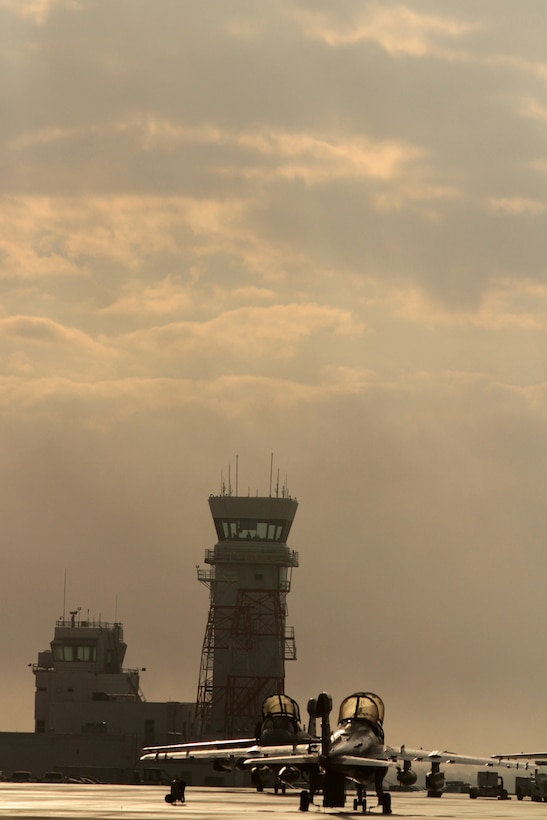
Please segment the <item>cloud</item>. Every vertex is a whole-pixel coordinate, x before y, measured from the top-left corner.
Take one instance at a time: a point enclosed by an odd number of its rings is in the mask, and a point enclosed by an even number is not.
[[[0,318],[0,335],[6,355],[4,372],[7,376],[6,384],[10,385],[10,393],[15,384],[17,393],[22,386],[19,379],[25,376],[35,384],[52,385],[60,378],[82,382],[104,379],[107,374],[112,375],[120,364],[119,355],[114,347],[94,338],[80,329],[63,325],[47,317],[27,316],[20,316]]]
[[[83,348],[93,349],[97,346],[87,335],[76,328],[67,328],[62,326],[50,319],[43,317],[13,316],[8,318],[0,319],[0,334],[32,341],[39,343],[41,342],[72,346],[76,345]]]
[[[295,412],[307,406],[319,406],[339,398],[358,395],[372,383],[372,375],[367,372],[327,369],[325,378],[315,383],[299,382],[291,379],[246,375],[219,375],[213,378],[194,379],[153,377],[147,378],[126,378],[86,381],[53,376],[35,379],[26,376],[0,377],[0,414],[5,418],[34,418],[64,415],[71,426],[105,431],[130,418],[176,411],[207,412],[216,417],[219,413],[240,423],[259,422],[261,417],[273,419],[280,412]]]
[[[60,8],[77,9],[80,5],[79,0],[0,0],[0,4],[14,13],[38,25],[42,25],[55,8]]]
[[[464,310],[447,307],[421,290],[413,288],[407,289],[393,289],[387,298],[397,315],[424,327],[477,327],[491,330],[516,329],[538,332],[547,330],[547,287],[527,281],[507,280],[492,285],[484,295],[478,308]]]
[[[123,267],[127,271],[140,269],[149,257],[178,252],[186,241],[186,231],[194,235],[195,255],[212,254],[225,242],[230,243],[231,233],[237,228],[244,206],[240,201],[218,201],[180,197],[84,197],[24,196],[4,198],[3,203],[1,246],[5,259],[1,276],[25,279],[66,275],[88,276],[90,259],[102,259]],[[208,240],[207,248],[202,244],[205,236]]]
[[[200,292],[200,270],[197,266],[189,271],[188,281],[184,281],[182,277],[169,274],[157,283],[150,283],[134,280],[124,284],[117,299],[106,306],[97,310],[100,315],[111,317],[137,317],[148,321],[153,317],[186,314],[197,311],[201,312],[205,309],[204,301],[207,300],[207,313],[221,311],[231,306],[269,302],[274,301],[276,294],[272,289],[250,286],[229,288],[215,287],[207,291],[207,296]]]
[[[239,366],[244,362],[260,362],[264,367],[264,356],[273,361],[293,358],[300,345],[314,335],[324,331],[348,337],[357,337],[363,332],[363,325],[352,316],[351,312],[329,306],[310,303],[259,307],[243,307],[221,313],[210,320],[199,322],[177,322],[142,330],[120,337],[116,342],[127,349],[147,351],[161,357],[187,355],[216,358],[225,365],[230,361]]]
[[[384,5],[377,3],[372,3],[355,19],[342,23],[335,13],[323,14],[307,10],[298,14],[307,36],[318,39],[333,47],[341,47],[366,42],[375,42],[393,56],[407,54],[418,58],[431,54],[448,56],[452,59],[453,53],[438,45],[437,40],[450,39],[455,40],[477,28],[476,24],[450,19],[445,17],[421,14],[408,5]]]
[[[178,122],[148,115],[119,122],[109,131],[92,127],[84,132],[71,128],[53,128],[26,133],[12,141],[11,149],[17,153],[40,145],[73,142],[92,136],[101,139],[118,134],[137,142],[143,152],[175,152],[187,147],[215,146],[225,151],[212,158],[211,172],[215,174],[265,179],[286,178],[301,178],[311,185],[341,178],[374,178],[389,180],[399,176],[407,166],[423,159],[425,151],[421,148],[392,139],[380,140],[367,139],[360,135],[299,132],[259,128],[255,131],[237,131],[212,125],[190,127]],[[232,149],[241,149],[236,155]]]
[[[522,197],[492,197],[487,202],[487,207],[494,212],[504,213],[514,215],[538,215],[544,213],[547,209],[547,205],[542,202],[536,201]]]

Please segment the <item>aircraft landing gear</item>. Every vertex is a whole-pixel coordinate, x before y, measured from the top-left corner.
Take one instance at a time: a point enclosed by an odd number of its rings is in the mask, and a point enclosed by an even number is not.
[[[185,791],[186,783],[182,780],[173,779],[171,782],[170,792],[165,795],[165,802],[175,805],[177,802],[184,803],[185,801]]]
[[[358,785],[357,788],[357,798],[354,799],[353,806],[355,812],[361,807],[364,814],[367,811],[366,794],[362,786]]]
[[[310,796],[308,791],[305,790],[300,793],[300,799],[299,810],[304,812],[308,812],[310,801]]]
[[[391,794],[387,792],[382,795],[382,815],[392,815],[391,802]]]

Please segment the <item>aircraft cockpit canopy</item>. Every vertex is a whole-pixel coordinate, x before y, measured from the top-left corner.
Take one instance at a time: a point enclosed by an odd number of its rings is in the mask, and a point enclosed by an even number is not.
[[[356,719],[363,719],[373,723],[377,723],[382,724],[384,717],[384,704],[382,700],[377,694],[361,692],[351,695],[343,700],[340,707],[338,722],[342,724],[348,721]]]
[[[270,717],[287,717],[296,723],[300,723],[300,716],[299,707],[296,701],[284,694],[276,694],[268,697],[263,701],[262,709],[263,719]]]

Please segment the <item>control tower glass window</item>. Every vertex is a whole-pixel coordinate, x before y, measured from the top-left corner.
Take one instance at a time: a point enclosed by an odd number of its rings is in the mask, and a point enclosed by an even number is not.
[[[96,645],[66,644],[53,644],[53,656],[55,661],[64,662],[95,662],[96,658]]]
[[[288,521],[270,520],[258,521],[254,519],[216,519],[215,524],[219,541],[229,540],[234,541],[256,540],[263,541],[285,542],[288,531]]]

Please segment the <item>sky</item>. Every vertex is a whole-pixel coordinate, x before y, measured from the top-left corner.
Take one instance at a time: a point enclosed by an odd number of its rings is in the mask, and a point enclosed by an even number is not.
[[[32,731],[34,692],[31,665],[52,640],[55,621],[70,610],[124,624],[128,667],[147,667],[140,682],[148,700],[195,700],[209,599],[195,572],[217,540],[207,502],[238,462],[239,493],[268,495],[271,461],[299,506],[288,545],[300,554],[288,603],[299,658],[287,664],[286,691],[301,702],[327,689],[336,703],[355,690],[375,690],[385,699],[387,742],[477,754],[544,749],[547,738],[545,625],[547,569],[547,57],[547,11],[544,0],[336,0],[0,0],[0,382],[2,533],[0,560],[0,730]]]

